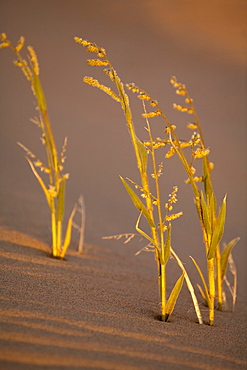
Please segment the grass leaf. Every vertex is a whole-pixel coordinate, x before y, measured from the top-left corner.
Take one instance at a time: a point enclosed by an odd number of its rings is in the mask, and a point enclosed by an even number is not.
[[[144,173],[145,173],[147,169],[147,165],[148,155],[147,150],[143,143],[139,140],[137,136],[135,136],[136,140],[136,142],[140,158],[141,162],[141,172]]]
[[[196,261],[195,261],[193,257],[190,256],[190,257],[192,260],[201,278],[203,284],[204,290],[204,294],[202,294],[202,289],[200,289],[202,296],[205,297],[205,300],[208,306],[209,306],[209,296],[207,284],[204,277],[202,272],[199,266]]]
[[[153,221],[149,214],[147,209],[139,198],[126,181],[120,176],[120,178],[128,193],[132,201],[135,206],[146,218],[151,228],[154,228],[155,226]]]
[[[201,193],[201,200],[202,218],[203,224],[206,232],[207,240],[208,245],[210,245],[211,233],[212,231],[210,219],[209,206],[206,202],[204,197],[203,190]]]
[[[208,253],[207,257],[208,259],[209,260],[215,257],[216,249],[216,248],[220,241],[223,235],[225,223],[226,215],[226,196],[225,196],[222,202],[222,206],[219,212],[219,215],[216,224],[213,234],[211,244]]]
[[[65,177],[63,177],[63,178],[61,181],[58,193],[57,200],[58,198],[57,211],[57,220],[61,222],[62,222],[64,214],[64,210],[65,194],[65,187],[67,178]]]
[[[214,192],[212,186],[210,171],[209,166],[208,160],[207,156],[204,156],[203,159],[203,177],[205,194],[210,198],[213,197],[214,211],[216,210],[216,200],[214,194]]]
[[[166,306],[165,321],[167,321],[169,316],[173,311],[178,297],[182,287],[184,279],[184,273],[182,273],[182,274],[177,281],[170,295]]]
[[[42,87],[40,81],[39,77],[34,72],[33,75],[33,84],[35,96],[36,96],[40,111],[46,111],[46,102]]]
[[[64,257],[68,248],[70,244],[71,238],[72,228],[73,224],[73,220],[75,213],[77,209],[77,205],[76,203],[71,213],[69,220],[68,220],[66,233],[64,243],[61,254],[61,258],[65,258]]]
[[[171,249],[171,228],[172,226],[170,222],[168,225],[167,231],[166,242],[164,248],[164,264],[166,264],[169,258]]]
[[[222,282],[224,278],[226,273],[229,257],[230,254],[233,248],[237,243],[240,239],[241,238],[237,237],[229,242],[224,249],[221,255],[221,260],[220,258],[221,266],[221,276]]]
[[[188,274],[182,262],[176,254],[174,250],[171,247],[171,253],[172,255],[176,260],[178,264],[182,271],[183,271],[185,280],[187,285],[187,287],[191,295],[192,300],[194,305],[195,310],[199,323],[199,324],[203,324],[202,316],[200,310],[197,298],[194,291],[194,288],[191,282]]]

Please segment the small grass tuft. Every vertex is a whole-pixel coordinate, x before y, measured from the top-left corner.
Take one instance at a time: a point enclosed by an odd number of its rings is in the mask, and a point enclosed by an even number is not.
[[[233,286],[229,288],[233,298],[233,306],[234,308],[236,297],[236,272],[235,265],[230,264],[231,251],[240,238],[233,239],[221,252],[220,244],[224,231],[226,215],[226,200],[227,196],[225,195],[218,210],[216,198],[213,188],[211,174],[214,167],[213,163],[209,161],[208,157],[210,153],[210,149],[206,146],[201,127],[195,108],[193,101],[189,94],[185,85],[177,81],[176,77],[172,77],[170,82],[176,90],[176,94],[184,98],[184,105],[173,104],[173,108],[178,111],[192,115],[194,121],[187,124],[188,129],[194,130],[189,140],[185,141],[179,139],[176,133],[176,126],[171,124],[159,106],[158,102],[134,84],[128,84],[127,87],[134,93],[139,94],[138,98],[149,102],[155,110],[148,112],[144,109],[143,117],[150,117],[161,116],[165,122],[167,138],[163,139],[157,138],[152,141],[146,142],[146,146],[168,147],[165,157],[168,159],[177,154],[183,166],[188,177],[185,182],[191,185],[193,190],[196,208],[201,226],[206,251],[206,255],[208,274],[208,281],[207,283],[199,266],[193,258],[191,258],[198,271],[202,281],[203,287],[199,286],[199,290],[206,304],[209,308],[209,325],[214,325],[214,315],[216,292],[217,288],[218,309],[223,310],[223,281],[229,282],[225,276],[228,263],[235,278]],[[202,173],[199,177],[196,174],[197,160],[201,161]],[[199,189],[200,182],[204,185],[203,191]],[[184,152],[189,148],[190,150],[189,155]]]
[[[24,45],[25,40],[22,36],[15,47],[7,38],[6,33],[0,34],[0,48],[5,48],[9,47],[16,55],[15,66],[19,67],[30,83],[32,91],[36,99],[39,113],[39,117],[32,120],[41,130],[42,134],[41,141],[45,147],[47,158],[47,164],[45,164],[30,150],[24,145],[20,143],[17,144],[25,151],[27,160],[44,193],[50,210],[51,216],[52,244],[52,256],[59,259],[63,259],[69,246],[71,240],[71,236],[73,219],[77,206],[74,207],[68,220],[66,232],[64,240],[62,242],[62,227],[64,215],[65,199],[65,191],[66,183],[69,177],[69,173],[63,173],[67,143],[67,137],[64,141],[60,157],[58,154],[51,126],[47,111],[47,106],[45,96],[41,84],[39,76],[39,65],[37,56],[33,47],[27,46],[28,54],[28,61],[25,60],[20,53]],[[46,173],[49,179],[48,184],[45,183],[39,172]]]

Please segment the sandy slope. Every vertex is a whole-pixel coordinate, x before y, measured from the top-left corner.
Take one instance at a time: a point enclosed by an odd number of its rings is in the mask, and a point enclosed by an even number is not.
[[[7,370],[30,369],[112,369],[116,370],[151,369],[245,369],[247,364],[246,351],[246,310],[240,296],[234,315],[230,312],[216,313],[215,326],[199,325],[192,307],[190,297],[184,286],[177,305],[168,323],[162,323],[157,318],[159,311],[159,301],[156,277],[155,264],[150,254],[142,254],[138,258],[124,252],[124,247],[109,242],[107,248],[98,248],[87,245],[87,254],[80,256],[73,249],[68,253],[66,261],[60,261],[49,258],[49,247],[34,238],[1,226],[0,233],[1,279],[2,283],[1,296],[1,335],[0,367]],[[201,306],[205,322],[207,321],[207,310]]]

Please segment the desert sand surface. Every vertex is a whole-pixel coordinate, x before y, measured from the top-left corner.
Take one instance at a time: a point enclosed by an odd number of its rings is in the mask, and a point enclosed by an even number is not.
[[[0,357],[1,369],[155,369],[245,369],[247,364],[246,353],[246,306],[240,297],[234,314],[230,312],[216,312],[214,328],[207,325],[207,308],[200,306],[205,323],[199,326],[189,294],[185,286],[177,303],[175,310],[167,323],[159,321],[159,298],[156,277],[155,264],[150,266],[149,254],[143,254],[139,260],[115,245],[102,248],[85,245],[88,254],[80,255],[71,249],[64,262],[50,258],[48,246],[34,238],[18,232],[1,227],[1,279],[2,283],[1,304],[1,351]]]
[[[150,266],[150,256],[144,253],[139,260],[115,245],[102,248],[85,245],[87,251],[86,255],[79,255],[76,251],[70,250],[65,261],[53,260],[49,255],[49,247],[33,237],[2,227],[1,231],[1,279],[2,283],[1,304],[1,348],[0,361],[2,369],[165,369],[245,369],[247,364],[246,353],[246,307],[240,296],[235,313],[216,311],[215,327],[207,326],[207,308],[200,306],[205,323],[199,326],[187,288],[183,289],[175,310],[167,324],[158,320],[159,302],[155,265]]]
[[[0,370],[63,369],[107,369],[112,370],[157,369],[247,369],[246,226],[246,161],[246,5],[245,1],[173,1],[149,0],[121,1],[110,0],[72,1],[0,0],[0,32],[4,32],[14,44],[21,35],[36,49],[40,65],[40,76],[46,96],[53,130],[58,147],[62,146],[64,136],[68,136],[66,171],[70,174],[66,196],[66,219],[81,193],[84,197],[86,210],[85,251],[81,256],[78,252],[78,235],[74,229],[72,242],[64,261],[50,258],[50,216],[44,196],[25,159],[23,151],[16,143],[21,142],[43,159],[44,155],[37,128],[28,120],[36,115],[34,98],[27,81],[12,63],[14,56],[9,49],[0,50],[0,269],[1,276],[0,311]],[[233,252],[238,274],[238,293],[235,311],[231,313],[231,297],[227,291],[228,308],[223,312],[215,311],[215,326],[208,326],[208,312],[195,285],[201,281],[189,257],[193,256],[206,272],[204,248],[191,190],[184,182],[186,177],[180,164],[176,159],[164,162],[163,191],[164,203],[175,184],[179,186],[177,211],[183,211],[184,216],[174,221],[172,245],[184,263],[195,287],[205,325],[199,325],[188,290],[183,287],[174,311],[166,323],[159,321],[160,308],[156,263],[151,253],[134,254],[144,246],[135,238],[126,246],[122,240],[102,240],[103,236],[135,231],[135,225],[138,215],[119,179],[119,175],[139,181],[133,152],[120,106],[102,92],[83,84],[82,79],[85,75],[93,76],[109,84],[101,70],[87,66],[86,59],[92,56],[72,40],[76,35],[106,48],[108,56],[124,83],[134,82],[158,100],[172,123],[176,124],[183,138],[188,134],[185,128],[188,118],[174,111],[171,105],[179,100],[168,80],[173,75],[186,84],[195,104],[215,168],[213,174],[214,187],[219,203],[227,192],[227,219],[223,242],[227,243],[237,236],[241,238]],[[138,134],[142,139],[145,135],[144,122],[140,117],[141,106],[135,97],[130,98]],[[169,260],[168,291],[170,292],[179,274],[176,262]],[[157,126],[157,135],[161,136],[165,125],[160,122]]]

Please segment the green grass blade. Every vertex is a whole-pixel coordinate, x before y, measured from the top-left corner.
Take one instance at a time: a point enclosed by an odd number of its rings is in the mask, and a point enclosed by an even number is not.
[[[209,205],[206,203],[203,192],[201,192],[201,206],[202,212],[203,224],[207,235],[207,239],[209,243],[210,241],[211,232],[212,232],[210,219],[209,212]]]
[[[205,296],[205,300],[208,306],[209,306],[209,296],[208,289],[205,279],[201,270],[199,266],[196,261],[195,261],[193,257],[190,256],[190,257],[192,260],[201,278],[203,284],[204,290],[204,294],[200,293],[203,295],[201,296]]]
[[[147,168],[148,155],[147,150],[143,143],[136,137],[136,142],[140,158],[141,162],[141,172],[144,173],[146,172]]]
[[[145,147],[142,143],[137,137],[135,133],[134,125],[132,119],[132,115],[129,103],[129,99],[126,93],[125,92],[123,84],[120,79],[117,75],[115,71],[114,71],[113,75],[114,77],[114,81],[118,90],[122,108],[124,112],[129,131],[133,145],[136,157],[137,163],[137,165],[142,175],[146,172],[147,164],[147,151]]]
[[[139,198],[133,190],[125,180],[120,176],[120,178],[128,193],[133,203],[138,210],[142,212],[142,213],[146,218],[151,228],[153,228],[155,227],[154,223],[149,214],[147,209]]]
[[[224,249],[221,255],[221,260],[220,258],[221,266],[221,279],[223,282],[224,277],[226,273],[228,262],[229,256],[233,248],[237,243],[240,239],[239,237],[236,238],[230,241]]]
[[[178,297],[182,287],[184,279],[184,272],[179,278],[176,283],[170,295],[166,305],[165,321],[167,321],[169,316],[173,311]]]
[[[210,172],[208,159],[207,156],[204,156],[203,159],[203,176],[205,195],[206,193],[207,197],[211,198],[211,196],[213,196],[214,210],[215,212],[216,210],[216,200],[215,198],[211,180],[211,176]]]
[[[171,248],[171,230],[172,226],[171,223],[169,223],[167,231],[166,242],[164,248],[164,264],[166,264],[170,256]]]
[[[40,80],[38,76],[38,74],[37,76],[33,70],[33,84],[35,95],[36,96],[40,111],[46,111],[46,102],[45,98],[41,84]]]
[[[223,235],[225,223],[226,215],[226,196],[225,196],[222,202],[222,206],[220,210],[216,225],[214,230],[210,247],[208,253],[207,257],[208,259],[209,260],[215,257],[216,249],[217,245],[219,244],[221,239]]]
[[[191,295],[192,300],[194,305],[195,310],[199,323],[199,324],[203,324],[202,316],[200,310],[200,309],[197,298],[194,291],[194,288],[191,282],[187,272],[182,262],[176,254],[174,250],[171,247],[171,253],[176,260],[178,264],[182,271],[183,271],[185,280],[187,285],[187,287]]]
[[[63,177],[63,179],[61,181],[58,193],[57,200],[58,200],[57,207],[57,220],[61,222],[62,222],[64,214],[65,195],[65,187],[67,178],[65,177]]]
[[[64,243],[61,254],[61,258],[65,258],[64,257],[69,246],[70,245],[71,237],[73,223],[73,219],[77,208],[77,205],[75,205],[71,213],[70,217],[68,221],[66,232]]]

